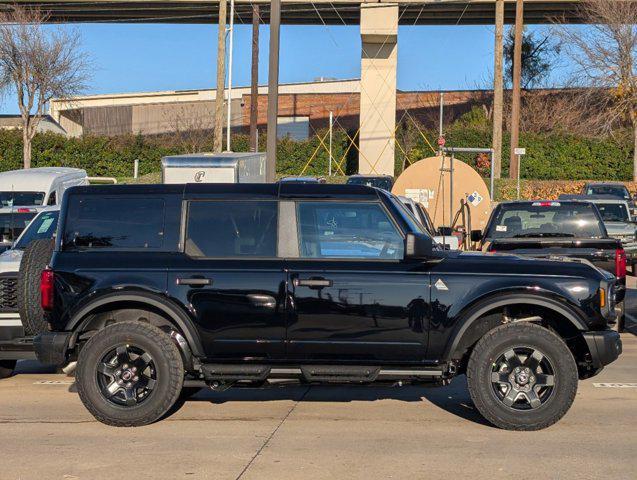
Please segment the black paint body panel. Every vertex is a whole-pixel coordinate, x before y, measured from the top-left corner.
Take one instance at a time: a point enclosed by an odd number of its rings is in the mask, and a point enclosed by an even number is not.
[[[85,187],[67,191],[64,202],[76,193],[101,195],[122,192],[144,196],[161,195],[172,214],[166,216],[166,248],[160,252],[67,251],[59,240],[51,264],[55,272],[55,308],[48,316],[53,331],[71,331],[80,324],[82,313],[99,299],[126,294],[144,293],[161,299],[187,321],[193,337],[202,347],[201,357],[216,362],[324,363],[430,365],[446,361],[455,338],[463,332],[471,318],[470,313],[479,306],[513,294],[553,301],[571,315],[580,330],[604,330],[608,325],[597,307],[600,282],[608,280],[600,271],[582,263],[527,259],[511,255],[433,251],[431,259],[390,261],[368,260],[325,260],[290,258],[258,259],[194,259],[186,255],[181,244],[183,201],[190,199],[225,198],[293,200],[297,198],[379,201],[392,216],[403,234],[409,233],[409,227],[382,191],[363,187],[325,185],[207,185],[130,187]],[[322,278],[330,283],[320,287],[297,285],[296,279]],[[184,285],[180,281],[193,278],[210,280],[208,285]],[[60,224],[64,226],[65,204]]]

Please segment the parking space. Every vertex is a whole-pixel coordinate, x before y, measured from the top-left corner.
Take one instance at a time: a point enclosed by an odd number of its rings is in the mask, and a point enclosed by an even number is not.
[[[633,479],[637,466],[634,441],[637,428],[637,335],[624,333],[624,354],[598,377],[580,383],[575,404],[563,420],[547,430],[535,432],[507,432],[487,426],[472,406],[463,377],[443,388],[339,387],[279,384],[267,389],[234,389],[222,393],[202,392],[170,417],[151,426],[134,429],[111,428],[96,422],[80,403],[71,378],[47,371],[32,363],[22,362],[17,375],[0,383],[0,437],[3,443],[0,479],[61,478],[66,479],[137,478],[212,478],[227,479],[292,478],[432,478],[585,478]],[[637,296],[630,292],[629,304],[637,304]]]

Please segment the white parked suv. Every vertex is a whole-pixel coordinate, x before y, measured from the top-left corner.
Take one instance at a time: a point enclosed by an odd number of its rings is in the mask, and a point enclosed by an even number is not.
[[[82,169],[63,167],[43,167],[23,170],[8,171],[0,173],[0,252],[8,249],[38,212],[46,206],[58,205],[65,190],[71,186],[88,185],[89,181],[86,171]]]

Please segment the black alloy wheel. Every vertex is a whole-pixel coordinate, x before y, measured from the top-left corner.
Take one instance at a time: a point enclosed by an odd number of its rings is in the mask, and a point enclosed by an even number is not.
[[[520,346],[508,349],[494,362],[491,377],[493,391],[496,398],[508,407],[517,410],[526,410],[539,408],[549,400],[553,393],[555,384],[554,369],[552,364],[545,354],[538,349]]]
[[[131,345],[120,345],[106,354],[98,365],[96,373],[98,385],[103,396],[108,400],[116,405],[129,406],[140,404],[150,397],[155,387],[157,378],[157,371],[153,360],[149,353],[145,352],[142,348]]]

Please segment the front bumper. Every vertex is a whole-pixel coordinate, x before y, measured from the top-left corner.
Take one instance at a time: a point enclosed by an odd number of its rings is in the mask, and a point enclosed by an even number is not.
[[[610,330],[605,330],[601,331],[594,331],[584,332],[583,336],[590,351],[593,368],[599,369],[611,363],[617,359],[622,352],[622,344],[620,336],[616,331]]]
[[[42,363],[46,365],[52,365],[59,366],[65,364],[67,357],[67,353],[71,332],[47,332],[39,334],[35,337],[33,342],[37,359]]]

